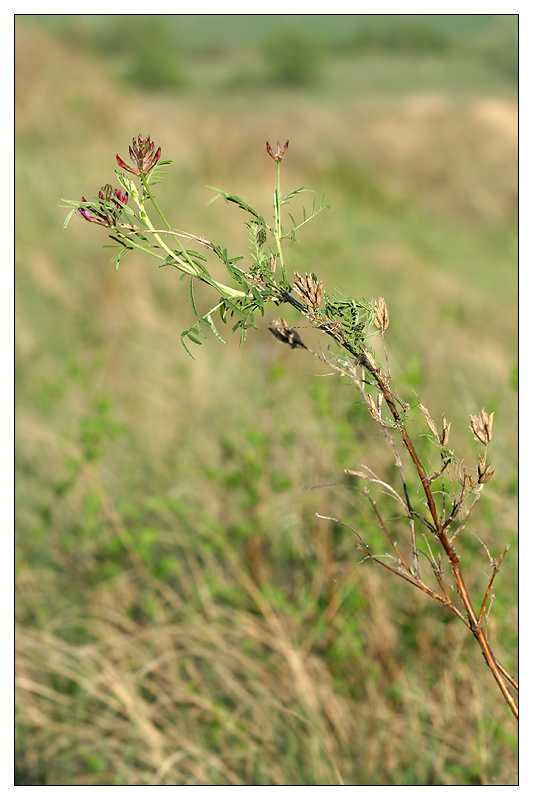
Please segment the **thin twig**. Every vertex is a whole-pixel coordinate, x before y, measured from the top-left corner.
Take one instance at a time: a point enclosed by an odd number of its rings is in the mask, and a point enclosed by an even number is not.
[[[482,619],[486,603],[496,576],[502,563],[505,556],[509,550],[509,545],[507,545],[504,551],[500,556],[498,562],[494,562],[492,560],[493,571],[486,590],[479,614],[479,623]]]
[[[381,527],[395,551],[404,569],[409,573],[409,568],[402,555],[397,545],[393,540],[391,535],[377,507],[376,503],[371,496],[367,488],[365,487],[362,492],[367,498],[372,506]]]

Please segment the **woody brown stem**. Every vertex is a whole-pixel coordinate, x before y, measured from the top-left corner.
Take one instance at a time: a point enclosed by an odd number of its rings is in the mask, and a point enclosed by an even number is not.
[[[451,567],[458,592],[466,612],[468,625],[480,646],[488,666],[513,714],[518,718],[518,704],[506,685],[502,671],[489,646],[488,641],[471,601],[460,567],[460,560],[447,535],[445,527],[439,516],[430,486],[432,480],[425,473],[416,451],[402,420],[402,415],[398,409],[387,380],[370,352],[365,347],[362,353],[357,353],[342,331],[322,320],[283,289],[280,294],[282,300],[289,303],[300,311],[318,328],[330,336],[353,356],[364,369],[371,374],[386,402],[421,481],[432,522],[431,527],[441,544]],[[397,572],[421,589],[420,582]],[[382,564],[392,571],[397,571],[388,565]],[[452,603],[451,608],[459,612]],[[487,424],[492,423],[490,418]]]
[[[490,648],[485,634],[471,602],[460,567],[460,560],[441,523],[427,477],[405,427],[400,423],[401,417],[387,383],[380,370],[373,367],[373,357],[364,358],[364,366],[371,372],[379,387],[395,420],[399,425],[400,434],[418,473],[425,493],[436,534],[448,558],[461,599],[468,616],[469,626],[480,646],[487,663],[504,697],[517,719],[518,717],[518,707],[515,699],[509,690],[502,675],[497,662]]]

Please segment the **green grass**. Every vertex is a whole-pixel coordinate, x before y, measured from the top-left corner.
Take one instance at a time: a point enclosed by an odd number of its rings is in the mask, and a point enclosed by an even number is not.
[[[282,15],[157,15],[145,19],[142,26],[126,15],[37,15],[30,18],[43,29],[67,38],[128,84],[146,89],[187,90],[195,95],[214,83],[223,93],[238,89],[263,93],[274,86],[278,104],[280,86],[303,86],[323,92],[323,99],[339,100],[339,92],[374,93],[404,93],[422,89],[472,93],[487,91],[490,95],[512,92],[517,79],[517,15]]]
[[[465,570],[480,602],[489,566],[477,535],[496,556],[508,541],[513,546],[496,581],[490,640],[507,669],[516,671],[516,471],[516,93],[511,77],[486,61],[484,49],[508,36],[510,19],[438,14],[441,34],[459,41],[445,53],[329,54],[342,26],[336,18],[320,19],[324,39],[319,82],[305,88],[266,86],[262,44],[271,32],[248,18],[247,28],[193,15],[181,19],[183,87],[153,92],[126,83],[128,48],[114,59],[97,50],[91,27],[104,27],[104,17],[17,19],[16,270],[17,358],[16,569],[17,593],[17,785],[117,785],[516,785],[516,726],[466,630],[454,618],[364,561],[347,529],[316,520],[315,511],[355,523],[384,548],[373,520],[344,470],[366,464],[392,478],[388,454],[352,389],[301,354],[272,340],[265,319],[240,350],[229,332],[226,347],[213,338],[189,360],[178,339],[192,321],[186,290],[174,270],[156,269],[135,254],[113,272],[104,232],[75,219],[64,232],[61,198],[90,197],[113,176],[115,152],[125,156],[132,135],[148,132],[174,162],[158,194],[176,225],[244,253],[248,237],[237,211],[219,203],[205,207],[213,184],[235,192],[269,214],[274,178],[264,140],[290,139],[283,177],[285,190],[305,183],[332,206],[307,228],[289,255],[289,269],[311,272],[351,294],[386,297],[392,317],[387,342],[398,389],[408,401],[413,388],[438,421],[445,410],[457,454],[472,466],[477,458],[467,419],[483,406],[496,414],[491,460],[495,471],[463,541]],[[243,64],[254,66],[254,81],[238,86]],[[320,33],[311,14],[306,34]]]
[[[484,37],[504,39],[517,25],[517,15],[457,15],[437,14],[415,15],[298,15],[284,14],[282,18],[269,14],[237,15],[189,15],[160,15],[149,22],[156,27],[160,24],[168,27],[187,50],[204,54],[212,52],[217,56],[223,51],[247,44],[256,48],[271,39],[273,35],[283,29],[298,30],[323,41],[326,46],[334,47],[353,38],[354,33],[365,32],[380,40],[383,49],[390,48],[390,32],[396,30],[400,35],[406,31],[425,31],[438,32],[443,39],[473,46]],[[77,34],[81,38],[84,31],[86,43],[98,34],[110,37],[135,27],[125,15],[37,15],[32,18],[46,29],[62,33]],[[412,38],[416,48],[416,34]]]

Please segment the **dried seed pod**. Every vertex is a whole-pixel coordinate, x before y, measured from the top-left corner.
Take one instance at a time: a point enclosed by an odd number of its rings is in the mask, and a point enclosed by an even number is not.
[[[375,303],[375,308],[376,314],[375,321],[375,325],[383,332],[386,330],[389,324],[389,314],[387,306],[384,298],[380,297]]]
[[[494,473],[494,471],[490,471],[491,464],[486,462],[485,456],[483,455],[479,458],[477,466],[478,478],[477,484],[484,484],[488,482]]]
[[[298,332],[289,326],[285,319],[281,318],[272,320],[269,325],[269,329],[276,338],[285,343],[290,345],[292,349],[300,347],[307,349]]]
[[[367,393],[367,399],[369,407],[369,411],[374,420],[379,421],[381,420],[381,416],[380,411],[377,406],[373,397],[370,393]]]
[[[295,282],[293,286],[294,290],[304,302],[311,306],[314,311],[317,311],[320,305],[322,297],[323,282],[318,280],[316,275],[307,273],[305,278],[295,271]]]
[[[362,478],[366,480],[368,479],[368,474],[362,471],[353,470],[345,467],[344,472],[349,475]]]
[[[419,404],[419,408],[423,413],[425,415],[428,426],[435,437],[440,440],[440,436],[435,422],[431,416],[427,408],[421,404]]]
[[[483,407],[479,415],[470,415],[470,426],[474,435],[483,445],[487,446],[492,438],[492,428],[494,412],[489,416]]]
[[[447,424],[446,416],[444,413],[442,417],[443,431],[440,437],[440,442],[442,446],[446,446],[448,442],[449,438],[449,433],[451,426],[451,422]]]

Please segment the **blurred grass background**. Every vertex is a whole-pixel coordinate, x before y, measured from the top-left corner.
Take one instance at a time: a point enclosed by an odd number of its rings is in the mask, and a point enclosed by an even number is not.
[[[302,231],[300,244],[290,251],[289,269],[316,272],[326,285],[363,298],[385,296],[392,316],[387,343],[397,390],[452,422],[452,446],[469,467],[477,460],[467,418],[484,406],[495,413],[491,461],[496,471],[463,538],[465,571],[481,600],[490,567],[479,536],[495,557],[508,542],[512,548],[497,579],[490,635],[498,657],[513,674],[517,665],[517,266],[517,17],[513,15],[17,16],[16,21],[16,640],[17,646],[16,783],[31,785],[366,785],[514,785],[517,781],[517,735],[515,723],[467,630],[437,605],[365,562],[347,531],[315,519],[315,511],[347,520],[379,541],[374,521],[342,471],[364,463],[392,478],[388,455],[351,387],[269,336],[266,318],[242,348],[212,339],[189,360],[178,339],[192,321],[185,284],[133,253],[116,274],[110,266],[105,231],[74,218],[65,232],[60,198],[91,197],[114,176],[115,152],[125,157],[133,135],[149,133],[173,164],[157,193],[171,223],[245,254],[248,238],[239,212],[218,202],[206,208],[213,184],[236,193],[269,216],[275,175],[264,141],[291,140],[283,171],[284,190],[306,184],[332,206]]]

